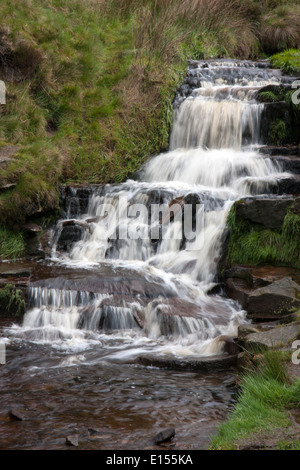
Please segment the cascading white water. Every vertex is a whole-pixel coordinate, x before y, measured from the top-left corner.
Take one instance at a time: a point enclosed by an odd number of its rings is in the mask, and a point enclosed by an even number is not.
[[[139,181],[129,181],[117,186],[107,186],[101,195],[95,193],[90,199],[88,214],[82,214],[81,219],[92,219],[82,237],[68,253],[58,253],[54,244],[53,259],[74,267],[91,267],[105,262],[117,267],[135,269],[145,279],[159,284],[171,290],[171,301],[167,295],[141,302],[139,296],[116,306],[114,295],[109,296],[110,310],[102,304],[99,296],[89,302],[88,297],[78,302],[78,294],[61,294],[41,288],[34,292],[32,304],[35,308],[26,315],[24,325],[27,329],[47,325],[58,326],[64,317],[66,329],[78,331],[78,326],[87,331],[94,331],[103,326],[102,315],[112,318],[105,324],[113,331],[126,331],[138,349],[151,343],[152,350],[186,356],[191,354],[210,355],[220,352],[220,343],[214,340],[221,334],[235,335],[237,324],[245,320],[244,314],[236,303],[219,296],[209,296],[208,292],[214,284],[228,212],[234,201],[248,195],[268,192],[268,185],[283,176],[279,167],[268,158],[264,158],[250,146],[260,144],[259,129],[263,105],[254,101],[255,91],[262,86],[279,79],[260,69],[243,68],[240,63],[228,68],[228,64],[201,64],[192,71],[200,84],[187,98],[177,101],[169,152],[156,156],[144,166]],[[187,200],[194,200],[197,237],[184,237],[182,207],[188,215]],[[153,228],[164,229],[164,219],[170,207],[175,208],[174,221],[166,225],[165,236],[153,242]],[[152,205],[159,203],[161,216],[152,217]],[[141,328],[136,328],[137,314],[143,317]],[[59,222],[56,243],[63,227],[63,222]],[[56,312],[60,309],[60,314],[49,313],[49,309]]]

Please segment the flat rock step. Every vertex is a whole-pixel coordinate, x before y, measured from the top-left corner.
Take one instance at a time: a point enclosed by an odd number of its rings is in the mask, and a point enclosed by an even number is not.
[[[276,161],[281,167],[284,172],[290,172],[294,174],[295,175],[299,175],[300,173],[300,156],[296,155],[295,156],[291,155],[272,155],[268,157],[272,159],[270,160]]]
[[[286,146],[266,146],[258,147],[257,150],[262,154],[269,156],[296,156],[300,157],[300,151],[299,146],[293,145],[288,145]]]
[[[251,351],[278,348],[276,349],[291,348],[293,342],[300,338],[300,326],[297,322],[289,325],[278,325],[267,329],[264,324],[262,327],[258,325],[240,326],[238,330],[238,338],[240,342],[247,351]]]
[[[275,183],[274,184],[270,184],[268,192],[272,194],[283,195],[299,195],[300,193],[300,176],[293,176],[295,177],[290,176],[292,177],[283,178],[279,180]]]
[[[237,355],[228,355],[224,354],[224,355],[205,357],[194,357],[185,359],[177,358],[162,357],[151,355],[140,356],[137,360],[138,363],[144,366],[156,367],[159,368],[183,371],[196,371],[200,372],[223,371],[228,371],[231,367],[235,367],[237,364]]]

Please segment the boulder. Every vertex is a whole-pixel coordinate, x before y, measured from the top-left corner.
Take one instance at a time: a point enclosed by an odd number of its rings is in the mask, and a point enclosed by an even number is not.
[[[255,290],[249,294],[247,304],[247,311],[249,316],[253,318],[266,318],[275,319],[282,316],[291,314],[292,310],[295,308],[300,308],[300,286],[290,278],[284,278],[267,286]]]
[[[249,334],[245,336],[244,340],[245,348],[251,351],[259,349],[280,348],[285,348],[290,347],[293,341],[300,338],[300,325],[298,323],[272,328],[266,331],[256,331]]]
[[[236,301],[241,305],[242,309],[247,309],[248,301],[249,296],[252,291],[252,287],[249,287],[248,281],[244,279],[235,278],[231,278],[226,280],[225,286],[226,294],[232,299]]]
[[[153,439],[153,441],[155,445],[159,445],[166,442],[170,441],[175,435],[175,429],[173,428],[169,428],[159,432]]]
[[[300,285],[300,273],[299,269],[282,266],[264,265],[254,266],[250,266],[240,265],[234,264],[231,268],[226,270],[225,274],[225,278],[228,279],[232,278],[235,279],[242,279],[248,282],[247,283],[248,287],[253,288],[257,288],[265,286],[270,284],[281,279],[288,277]]]
[[[288,207],[292,205],[294,201],[294,199],[290,197],[276,198],[272,198],[256,198],[239,201],[235,206],[236,221],[247,220],[253,223],[259,224],[269,229],[281,229]]]
[[[246,310],[249,318],[259,320],[264,320],[268,321],[272,320],[281,319],[292,315],[293,309],[300,308],[300,285],[294,281],[289,277],[284,277],[280,279],[270,277],[257,277],[251,276],[251,270],[246,268],[245,271],[242,270],[236,274],[241,276],[237,277],[228,278],[225,283],[227,295],[234,300],[238,301],[242,308]],[[263,285],[257,288],[261,284]]]
[[[275,183],[269,185],[269,191],[271,194],[284,195],[284,194],[289,195],[299,195],[300,193],[300,179],[299,175],[294,177],[289,177],[283,178],[279,180]]]

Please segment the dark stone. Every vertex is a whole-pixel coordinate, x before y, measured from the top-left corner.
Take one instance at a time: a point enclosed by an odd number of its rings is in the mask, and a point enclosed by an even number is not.
[[[236,221],[238,222],[242,219],[259,224],[270,229],[278,229],[282,227],[283,223],[288,207],[291,206],[294,200],[293,198],[254,198],[252,199],[246,199],[235,204]]]
[[[269,187],[269,192],[273,194],[284,195],[284,194],[289,195],[299,195],[300,193],[300,177],[296,176],[295,177],[285,178],[279,180],[274,184],[270,184]]]
[[[0,265],[0,278],[7,278],[11,279],[22,278],[29,278],[32,272],[31,268],[28,268],[24,267],[22,263],[3,263],[3,261]]]
[[[281,156],[271,156],[272,161],[278,163],[283,172],[290,172],[295,175],[299,175],[300,173],[300,157],[298,156],[285,156],[279,155]]]
[[[289,278],[284,278],[269,285],[255,290],[248,295],[247,310],[249,316],[253,318],[276,318],[290,314],[293,308],[300,308],[300,286]]]
[[[60,206],[63,218],[76,218],[87,213],[89,204],[90,198],[93,194],[101,194],[104,187],[102,183],[101,185],[86,185],[68,186],[64,186],[60,188]]]
[[[225,271],[225,278],[230,280],[230,278],[239,279],[240,279],[246,282],[245,286],[249,287],[250,288],[255,288],[262,287],[269,284],[274,281],[263,278],[258,277],[253,274],[253,270],[251,267],[239,266],[233,266],[233,267]],[[230,281],[228,285],[229,287],[230,285]]]
[[[39,236],[34,235],[36,236],[30,236],[26,238],[26,247],[25,249],[27,257],[33,257],[41,259],[44,259],[46,256],[45,252],[42,248],[42,247]]]
[[[239,354],[240,350],[239,344],[237,343],[236,339],[231,337],[222,335],[222,336],[217,337],[216,340],[217,340],[224,343],[223,349],[224,353],[230,355],[230,356]]]
[[[85,228],[86,230],[87,224],[85,225],[79,221],[70,220],[64,222],[62,228],[56,247],[58,251],[69,251],[74,243],[79,241],[82,239]]]
[[[90,436],[97,436],[101,435],[103,431],[101,430],[96,429],[92,428],[88,428],[88,432]]]
[[[210,372],[215,371],[223,371],[236,366],[237,362],[237,355],[222,355],[206,357],[183,359],[163,357],[157,357],[149,355],[138,357],[137,362],[141,365],[173,370]]]
[[[278,157],[287,156],[299,156],[300,152],[299,146],[297,145],[276,146],[272,145],[273,146],[267,145],[266,146],[260,147],[257,150],[262,154],[264,154],[270,156],[280,156]]]
[[[159,432],[153,439],[153,441],[155,445],[159,445],[163,443],[167,442],[174,438],[175,434],[175,429],[173,428],[169,428]]]
[[[292,212],[300,216],[300,197],[299,197],[295,199],[291,207],[291,212]]]
[[[255,288],[251,287],[248,280],[237,278],[230,278],[226,280],[226,292],[229,297],[239,302],[243,309],[247,310],[248,316],[253,319],[260,320],[274,320],[283,318],[292,315],[292,309],[300,307],[300,286],[290,278],[286,277],[275,281],[263,287]]]
[[[226,293],[230,298],[236,301],[241,305],[242,309],[246,309],[248,304],[248,298],[251,291],[251,288],[246,280],[237,278],[231,279],[231,278],[226,280],[226,288],[225,286]]]

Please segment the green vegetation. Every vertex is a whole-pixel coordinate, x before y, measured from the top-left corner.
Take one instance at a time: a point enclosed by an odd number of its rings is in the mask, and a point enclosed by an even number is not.
[[[16,289],[12,284],[6,284],[5,287],[0,289],[0,311],[1,313],[1,308],[8,313],[12,312],[16,316],[23,314],[25,310],[25,303],[22,291],[20,289]],[[4,305],[4,310],[3,308]]]
[[[0,228],[0,259],[16,259],[22,256],[25,250],[25,246],[22,234],[21,232],[16,233],[4,228]]]
[[[268,134],[269,142],[273,145],[279,145],[285,142],[286,138],[287,131],[285,122],[284,121],[280,119],[275,119],[270,125],[270,126]]]
[[[277,446],[277,450],[300,450],[300,441],[298,440],[297,440],[293,442],[286,441],[282,441],[278,442]]]
[[[0,73],[7,86],[7,105],[0,105],[0,151],[6,145],[17,145],[16,153],[0,169],[0,185],[16,183],[15,187],[0,194],[0,218],[3,225],[21,226],[27,217],[46,210],[53,210],[57,205],[58,186],[69,181],[92,182],[120,182],[136,172],[147,158],[167,148],[172,117],[172,101],[175,90],[182,80],[187,58],[200,59],[229,56],[252,59],[262,53],[269,53],[269,41],[275,53],[286,47],[294,47],[298,32],[299,5],[297,0],[291,6],[288,1],[224,0],[43,0],[3,0],[0,33]],[[285,14],[281,14],[280,25],[272,20],[274,14],[278,16],[283,3]],[[268,42],[264,36],[266,15],[272,16],[268,21]],[[285,31],[284,41],[277,31]]]
[[[244,220],[237,222],[235,214],[235,206],[233,206],[228,216],[227,223],[230,229],[230,237],[226,262],[228,265],[236,263],[251,265],[256,265],[262,263],[271,263],[275,265],[283,265],[300,268],[300,216],[290,211],[286,214],[282,228],[278,230],[265,229],[257,224],[256,225]]]
[[[293,100],[293,96],[296,90],[283,86],[270,85],[265,87],[258,93],[257,97],[258,101],[265,103],[276,103],[283,102],[282,108],[273,109],[273,118],[269,125],[268,134],[268,142],[270,145],[293,144],[299,144],[300,104],[296,104],[295,100]]]
[[[274,67],[282,69],[285,73],[292,74],[297,73],[295,72],[300,72],[300,49],[289,49],[282,52],[275,54],[271,57],[271,62]]]
[[[237,402],[226,421],[219,427],[217,435],[212,440],[210,449],[235,450],[247,439],[261,444],[261,434],[271,435],[274,439],[277,431],[288,427],[292,423],[288,414],[288,409],[298,408],[300,404],[300,379],[294,381],[288,376],[286,361],[286,354],[270,350],[263,355],[255,356],[250,366],[246,368],[241,377],[239,394],[237,398]],[[284,447],[295,448],[299,447],[299,441],[292,442],[280,441],[276,445],[280,448]]]

